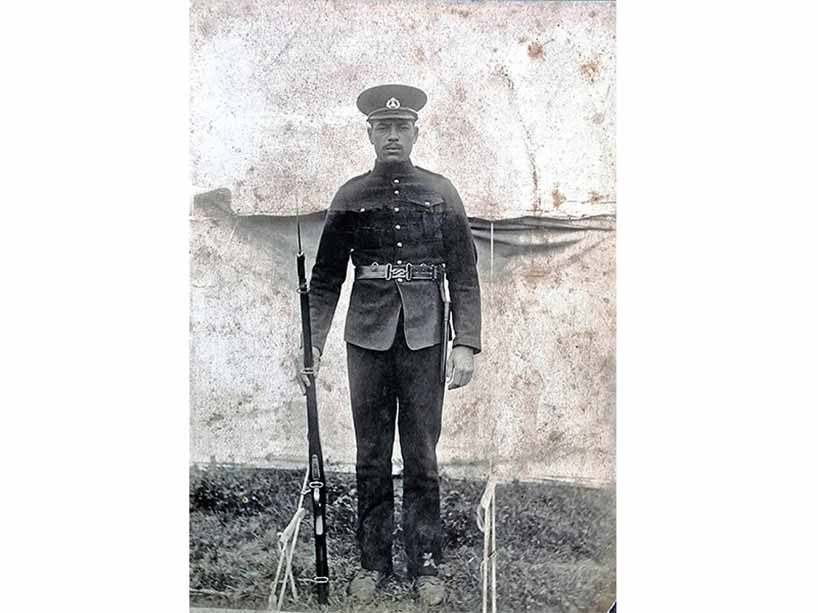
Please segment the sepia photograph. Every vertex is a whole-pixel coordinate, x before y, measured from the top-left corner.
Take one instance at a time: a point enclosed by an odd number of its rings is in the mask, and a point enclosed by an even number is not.
[[[477,611],[608,612],[616,607],[616,7],[614,2],[376,2],[192,0],[190,7],[190,159],[193,189],[190,213],[190,473],[189,595],[191,611]]]
[[[575,0],[191,0],[184,2],[9,3],[3,19],[3,229],[2,436],[4,611],[259,613],[645,613],[808,611],[814,609],[816,410],[814,349],[818,343],[814,206],[818,94],[814,74],[816,5]]]

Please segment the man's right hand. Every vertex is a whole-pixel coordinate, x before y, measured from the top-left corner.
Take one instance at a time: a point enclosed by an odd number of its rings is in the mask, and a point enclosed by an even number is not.
[[[303,358],[303,347],[300,347],[295,355],[293,360],[296,380],[301,390],[302,394],[306,394],[306,388],[310,386],[309,377],[305,374],[302,373],[304,365]],[[313,346],[313,368],[316,378],[318,375],[321,359],[321,352],[317,347]]]

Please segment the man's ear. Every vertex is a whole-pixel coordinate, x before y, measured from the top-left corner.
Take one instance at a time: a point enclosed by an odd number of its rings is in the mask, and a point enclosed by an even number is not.
[[[417,141],[419,133],[419,129],[418,126],[414,125],[414,134],[412,142],[414,145]]]
[[[369,140],[370,143],[374,144],[373,137],[373,129],[372,124],[368,123],[367,126],[367,132]]]

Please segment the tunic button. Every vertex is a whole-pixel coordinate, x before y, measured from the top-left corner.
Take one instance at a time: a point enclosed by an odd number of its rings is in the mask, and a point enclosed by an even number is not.
[[[394,190],[394,194],[397,195],[399,194],[399,190]]]
[[[360,211],[361,212],[365,212],[365,208],[361,208]]]
[[[400,278],[396,280],[400,283],[403,283],[404,279],[402,278]]]
[[[399,265],[403,264],[402,263],[402,260],[397,260],[396,264],[397,263]]]
[[[430,201],[426,201],[423,203],[427,206],[431,205],[430,204]]]
[[[392,183],[399,184],[399,179],[395,178]]]
[[[395,207],[394,210],[395,212],[399,212],[400,208],[399,207]]]
[[[398,246],[399,248],[403,246],[402,242],[398,242],[397,244],[397,248]]]
[[[398,224],[396,224],[395,227],[396,230],[400,230],[401,228],[402,227]]]

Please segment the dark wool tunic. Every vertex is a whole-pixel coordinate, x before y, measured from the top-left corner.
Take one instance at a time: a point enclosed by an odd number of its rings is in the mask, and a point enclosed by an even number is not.
[[[453,346],[468,345],[477,353],[481,350],[481,325],[480,292],[474,242],[462,201],[452,183],[444,177],[416,166],[409,161],[392,164],[376,163],[372,171],[349,180],[336,193],[327,215],[310,281],[310,297],[313,343],[322,353],[351,256],[356,267],[374,264],[445,264],[450,292],[454,332]],[[349,343],[370,350],[388,350],[393,344],[401,311],[407,346],[414,351],[441,343],[442,302],[438,281],[367,279],[358,279],[354,281],[343,338]]]

